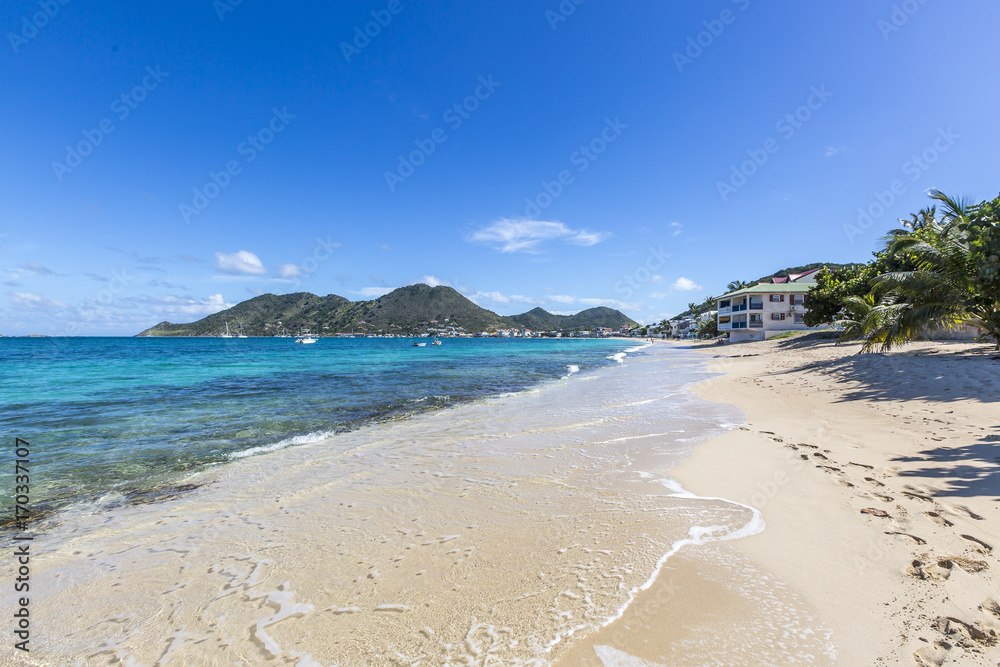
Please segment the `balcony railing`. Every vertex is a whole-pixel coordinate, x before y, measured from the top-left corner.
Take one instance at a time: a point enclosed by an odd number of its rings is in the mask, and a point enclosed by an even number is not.
[[[763,307],[763,303],[756,304],[752,303],[749,307],[750,310],[763,310],[764,306]]]
[[[732,312],[732,308],[730,307],[722,307],[724,308],[719,308],[719,314],[722,315],[728,314]]]
[[[763,322],[761,321],[756,321],[754,322],[750,322],[749,325],[750,328],[763,328]]]
[[[736,329],[744,329],[748,328],[747,323],[745,322],[734,322],[736,323],[732,323],[731,328],[735,330]]]
[[[732,308],[732,312],[742,312],[747,310],[747,307],[744,303],[744,305],[734,305]]]

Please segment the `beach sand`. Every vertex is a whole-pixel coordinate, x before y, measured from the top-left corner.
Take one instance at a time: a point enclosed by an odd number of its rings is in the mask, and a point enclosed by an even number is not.
[[[836,650],[811,664],[876,665],[996,665],[1000,660],[1000,590],[997,553],[1000,544],[1000,361],[992,347],[966,343],[919,342],[887,355],[858,355],[859,345],[836,346],[830,340],[811,335],[782,340],[701,349],[722,376],[695,386],[696,393],[713,401],[736,404],[746,414],[747,424],[697,448],[692,457],[671,473],[689,492],[704,496],[721,496],[760,509],[767,527],[756,536],[709,546],[718,552],[710,561],[687,549],[667,562],[653,586],[640,596],[621,620],[577,642],[559,665],[772,664],[758,646],[760,632],[774,636],[773,626],[788,622],[776,601],[757,598],[746,590],[746,569],[771,576],[770,590],[786,591],[785,602],[795,600],[801,634],[803,609],[814,615],[818,627],[827,627]],[[718,650],[702,658],[689,656],[695,644],[715,645]]]

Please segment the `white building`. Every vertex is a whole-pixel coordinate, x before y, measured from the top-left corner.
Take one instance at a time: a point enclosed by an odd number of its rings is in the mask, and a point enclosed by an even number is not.
[[[718,326],[720,333],[729,332],[731,342],[764,340],[783,333],[808,330],[804,320],[809,289],[816,284],[815,275],[821,268],[806,273],[792,274],[786,278],[772,278],[772,282],[759,284],[733,292],[718,298]]]

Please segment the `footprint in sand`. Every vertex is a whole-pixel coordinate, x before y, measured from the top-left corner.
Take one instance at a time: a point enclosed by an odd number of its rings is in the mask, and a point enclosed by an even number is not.
[[[902,494],[903,495],[913,499],[920,500],[926,502],[933,502],[932,498],[928,496],[916,493],[903,491]]]
[[[955,524],[940,514],[936,512],[929,511],[924,513],[935,523],[944,527],[950,527]]]
[[[886,485],[885,484],[871,477],[865,477],[864,480],[875,485],[880,487],[884,487]]]
[[[966,534],[962,534],[961,537],[971,543],[972,548],[981,553],[988,554],[992,552],[993,548],[992,546],[976,538]]]
[[[951,649],[951,644],[941,641],[937,641],[932,644],[916,651],[913,655],[913,659],[917,661],[917,667],[941,667],[948,658],[948,653]]]
[[[891,531],[886,531],[885,534],[888,535],[893,535],[903,537],[919,545],[926,544],[926,540],[919,537],[907,533]]]
[[[949,578],[955,566],[957,566],[966,572],[972,574],[988,569],[987,562],[957,557],[948,556],[935,559],[928,563],[918,560],[913,560],[910,566],[906,569],[906,573],[921,580],[945,581]]]
[[[967,507],[963,505],[955,505],[950,508],[954,513],[966,516],[974,520],[984,520],[984,517],[981,516],[972,511]]]
[[[883,502],[889,503],[894,502],[894,498],[889,496],[877,493],[869,493],[869,495]]]

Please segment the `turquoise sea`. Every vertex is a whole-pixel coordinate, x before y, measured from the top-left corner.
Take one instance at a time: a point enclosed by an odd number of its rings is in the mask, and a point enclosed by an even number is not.
[[[97,501],[114,504],[145,501],[175,491],[190,473],[265,451],[323,440],[332,434],[499,394],[521,391],[570,374],[618,363],[624,350],[637,348],[637,341],[609,339],[445,339],[442,346],[414,347],[411,339],[322,339],[315,345],[297,345],[287,338],[212,339],[100,338],[0,338],[0,433],[12,450],[15,436],[31,442],[32,508],[40,514],[74,503]],[[13,489],[13,471],[5,465],[0,477],[0,496],[9,507]]]

